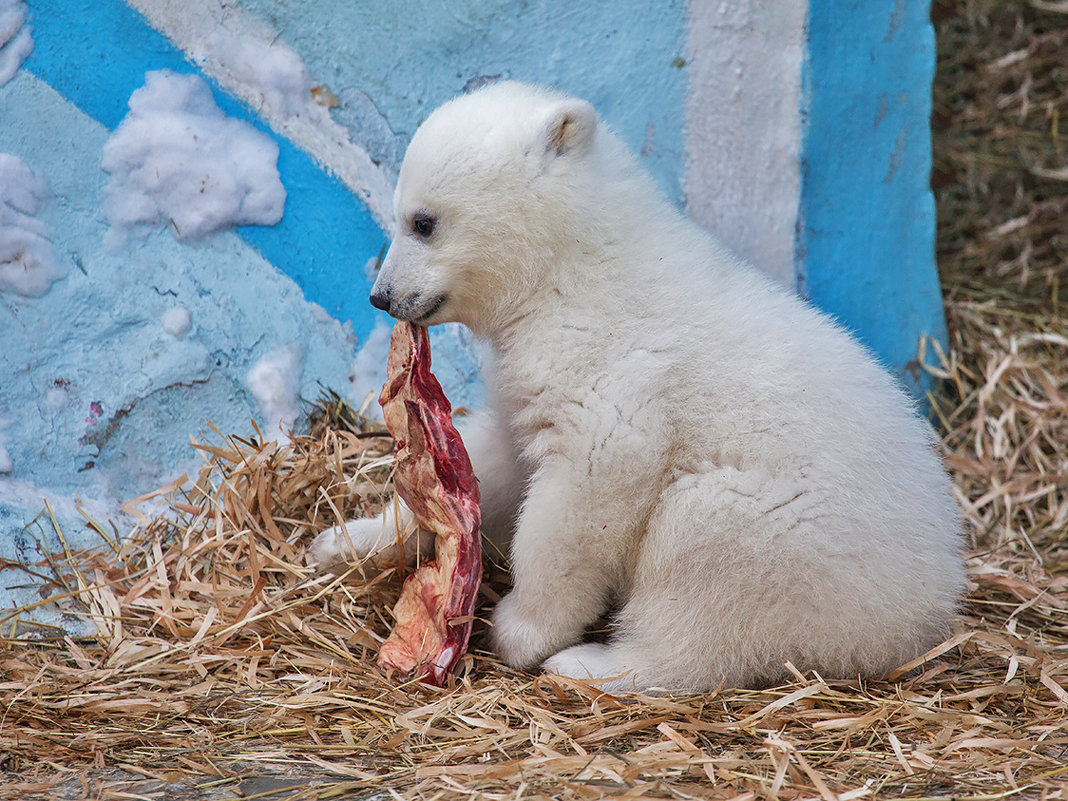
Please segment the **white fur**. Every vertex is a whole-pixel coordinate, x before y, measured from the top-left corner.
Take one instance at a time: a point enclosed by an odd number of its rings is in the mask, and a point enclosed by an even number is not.
[[[496,608],[493,635],[506,663],[608,680],[609,689],[707,690],[718,685],[755,685],[785,678],[784,661],[827,677],[878,676],[919,654],[944,636],[963,587],[958,515],[947,476],[932,449],[933,435],[897,384],[835,323],[739,262],[671,206],[587,103],[523,85],[503,82],[443,105],[417,132],[406,155],[394,200],[398,229],[373,293],[396,316],[431,324],[459,320],[494,346],[493,407],[498,419],[468,441],[492,528],[519,504],[511,550],[514,588]],[[580,645],[585,629],[614,604],[617,631],[607,645]],[[437,221],[429,238],[412,230],[419,214]]]

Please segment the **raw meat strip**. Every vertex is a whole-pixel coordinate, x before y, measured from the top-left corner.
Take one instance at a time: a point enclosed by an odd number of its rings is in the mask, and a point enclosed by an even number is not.
[[[400,321],[393,328],[387,368],[388,377],[379,399],[387,426],[396,443],[394,478],[396,491],[414,513],[420,526],[436,534],[435,559],[421,565],[406,581],[394,610],[397,621],[394,630],[379,650],[378,665],[417,675],[428,683],[441,686],[467,648],[472,625],[475,599],[481,578],[481,566],[479,490],[467,452],[451,420],[451,406],[430,369],[430,349],[426,328]]]

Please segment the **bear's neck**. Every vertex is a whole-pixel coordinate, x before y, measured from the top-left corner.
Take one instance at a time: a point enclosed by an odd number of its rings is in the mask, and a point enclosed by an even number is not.
[[[652,306],[669,297],[677,304],[680,290],[685,296],[686,278],[715,261],[708,235],[679,215],[664,199],[652,198],[641,204],[621,204],[630,214],[617,208],[606,214],[595,225],[573,230],[564,244],[528,255],[516,268],[526,278],[513,288],[504,283],[494,287],[494,296],[479,316],[484,327],[471,326],[477,335],[487,340],[504,355],[518,342],[527,342],[559,327],[579,328],[590,321],[613,321],[626,326],[628,319],[648,316]]]

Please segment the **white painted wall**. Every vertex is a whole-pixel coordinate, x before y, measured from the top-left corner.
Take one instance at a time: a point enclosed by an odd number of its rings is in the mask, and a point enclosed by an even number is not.
[[[800,191],[800,177],[802,68],[805,48],[806,0],[692,0],[688,8],[687,67],[689,74],[685,137],[687,155],[683,183],[687,210],[692,218],[719,237],[731,250],[785,284],[793,286],[795,269],[795,231]]]

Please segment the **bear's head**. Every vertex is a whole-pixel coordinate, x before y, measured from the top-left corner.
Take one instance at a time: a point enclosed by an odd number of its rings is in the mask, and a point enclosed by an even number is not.
[[[594,153],[597,138],[614,138],[599,130],[596,113],[589,103],[536,87],[505,81],[455,99],[438,108],[417,131],[404,157],[394,198],[396,232],[371,293],[371,303],[397,318],[427,325],[454,321],[464,323],[483,336],[504,324],[536,287],[544,287],[547,272],[566,258],[566,249],[578,247],[578,227],[589,214],[579,214],[576,204],[589,197],[583,185],[595,182]]]

